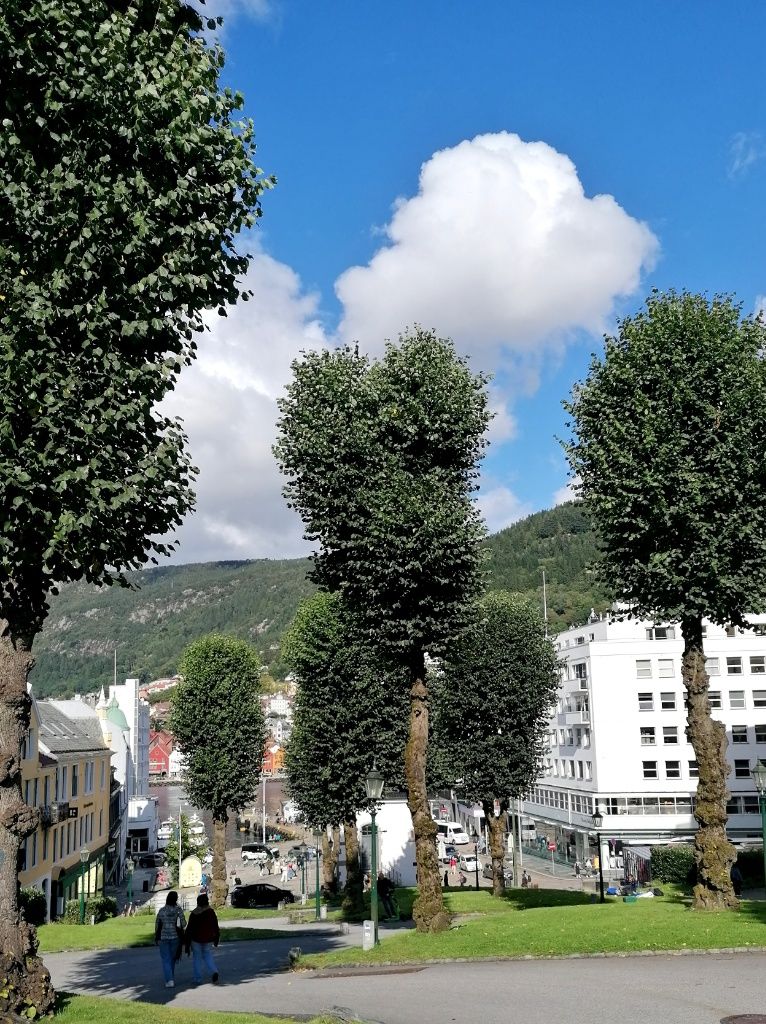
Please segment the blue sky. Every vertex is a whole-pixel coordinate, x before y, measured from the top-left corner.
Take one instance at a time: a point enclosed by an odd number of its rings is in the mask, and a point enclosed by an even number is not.
[[[301,551],[300,528],[280,503],[278,478],[270,456],[276,395],[287,378],[289,360],[303,347],[357,337],[372,351],[414,319],[451,336],[477,367],[497,373],[493,402],[500,411],[484,473],[483,499],[490,529],[554,503],[567,479],[556,435],[563,431],[561,400],[587,371],[588,358],[617,315],[635,310],[652,287],[734,292],[751,312],[766,292],[766,247],[762,211],[766,194],[766,138],[762,78],[766,9],[760,2],[583,2],[381,3],[209,0],[208,9],[225,13],[226,82],[243,92],[257,131],[260,165],[278,178],[278,187],[266,195],[250,282],[255,300],[214,327],[177,398],[200,470],[198,514],[183,528],[177,560],[292,555]]]

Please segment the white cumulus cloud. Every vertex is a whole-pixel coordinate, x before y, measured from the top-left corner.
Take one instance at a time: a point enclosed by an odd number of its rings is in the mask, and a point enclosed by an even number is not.
[[[454,338],[461,349],[478,355],[479,366],[491,365],[503,353],[535,354],[545,344],[560,342],[577,329],[601,333],[618,299],[637,290],[642,272],[654,264],[660,246],[648,227],[627,214],[611,195],[586,196],[572,160],[543,142],[526,142],[513,133],[483,134],[435,154],[422,166],[417,196],[398,199],[385,233],[389,242],[375,253],[367,265],[349,268],[336,280],[336,291],[344,309],[339,335],[346,341],[356,340],[375,350],[384,338],[396,338],[404,327],[418,322]]]
[[[326,344],[325,334],[317,318],[318,296],[304,292],[295,271],[266,255],[257,254],[243,284],[254,292],[250,301],[239,303],[226,318],[210,318],[211,331],[202,337],[196,363],[184,370],[176,390],[165,402],[169,411],[184,418],[192,459],[199,468],[197,512],[187,519],[178,534],[181,544],[174,560],[183,562],[262,557],[290,557],[307,552],[299,518],[286,507],[281,495],[282,480],[270,449],[275,439],[276,401],[290,377],[290,363],[302,349],[316,349]]]
[[[487,490],[481,490],[476,500],[489,532],[493,533],[505,528],[514,522],[530,514],[534,510],[523,502],[506,486],[500,485]]]

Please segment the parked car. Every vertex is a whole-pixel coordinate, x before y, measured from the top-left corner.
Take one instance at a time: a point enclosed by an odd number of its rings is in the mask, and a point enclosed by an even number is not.
[[[289,860],[297,860],[301,852],[299,845],[295,845],[290,847],[286,855]],[[316,854],[316,848],[311,846],[307,846],[306,851],[306,856],[308,861],[314,861]]]
[[[504,884],[509,885],[513,880],[513,871],[512,858],[506,857],[503,862]],[[489,879],[493,879],[493,868],[491,859],[488,859],[482,868],[482,876]]]
[[[453,856],[457,859],[458,855],[456,847],[450,844],[446,844],[444,847],[444,852],[441,858],[443,864],[449,864]]]
[[[164,866],[167,860],[166,854],[162,852],[155,852],[151,853],[145,853],[138,856],[137,865],[140,868],[155,868]]]
[[[463,872],[475,873],[478,867],[480,866],[476,858],[473,854],[463,855],[461,854],[458,858],[458,866]]]
[[[245,843],[241,849],[241,857],[243,861],[263,862],[278,855],[278,849],[274,847],[270,847],[261,843]]]
[[[268,883],[255,883],[235,887],[230,893],[231,906],[237,908],[275,907],[281,902],[294,903],[294,896],[291,892]]]

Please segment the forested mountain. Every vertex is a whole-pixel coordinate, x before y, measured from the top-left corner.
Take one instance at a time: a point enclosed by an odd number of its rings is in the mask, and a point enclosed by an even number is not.
[[[91,691],[111,681],[116,646],[118,679],[133,675],[147,679],[174,674],[182,649],[194,638],[212,631],[224,631],[251,641],[274,677],[284,672],[279,653],[279,638],[291,620],[301,598],[312,591],[306,579],[308,559],[208,563],[160,567],[133,574],[134,590],[70,584],[52,599],[50,616],[33,649],[37,660],[31,679],[37,696]],[[542,569],[546,570],[549,621],[554,629],[585,618],[593,605],[599,611],[609,603],[605,595],[595,588],[586,567],[598,558],[595,538],[581,506],[571,503],[533,515],[487,539],[488,585],[527,593],[542,605]]]

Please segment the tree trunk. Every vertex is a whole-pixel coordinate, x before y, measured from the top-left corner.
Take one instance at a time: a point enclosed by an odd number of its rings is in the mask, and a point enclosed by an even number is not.
[[[726,810],[727,796],[726,777],[730,769],[725,756],[727,742],[724,724],[712,719],[709,697],[709,679],[705,667],[701,619],[686,619],[682,624],[684,643],[682,675],[687,695],[687,736],[694,750],[699,773],[694,814],[699,826],[695,836],[694,855],[697,868],[697,883],[694,888],[693,909],[718,910],[738,907],[738,901],[734,894],[730,873],[736,853],[726,834],[727,815]]]
[[[220,817],[213,815],[213,850],[211,906],[216,907],[224,906],[228,890],[228,883],[226,874],[225,839],[225,833],[228,816],[224,810]]]
[[[364,912],[362,873],[359,854],[359,840],[355,821],[344,821],[345,856],[346,878],[344,890],[343,909],[347,915],[357,917],[362,916]]]
[[[21,918],[18,902],[18,873],[19,851],[24,838],[36,830],[40,814],[23,803],[20,779],[21,747],[29,726],[31,701],[27,691],[27,678],[32,665],[31,640],[12,639],[7,623],[0,621],[0,970],[3,982],[0,992],[0,1019],[16,1014],[32,1015],[32,1006],[38,1015],[53,1013],[55,998],[48,971],[37,954],[38,946],[35,929]]]
[[[494,801],[483,801],[483,809],[489,833],[489,844],[488,851],[492,861],[493,875],[492,891],[494,896],[502,896],[505,890],[504,869],[505,843],[505,834],[507,830],[507,815],[505,808],[506,801],[501,801],[501,812],[498,817],[494,817]],[[515,878],[513,883],[518,884]]]
[[[336,825],[332,827],[332,837],[330,841],[325,828],[322,838],[322,859],[323,887],[327,893],[335,895],[337,891],[337,869],[339,854],[340,831]]]
[[[413,905],[413,917],[417,930],[423,932],[438,932],[449,928],[449,917],[444,907],[440,870],[436,847],[436,825],[430,812],[426,781],[426,763],[429,727],[428,690],[426,682],[424,658],[422,652],[418,652],[413,661],[411,675],[409,735],[405,749],[405,772],[408,790],[408,805],[412,818],[415,841],[418,894]]]

